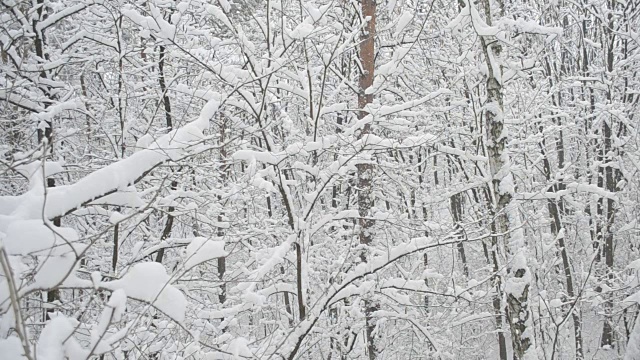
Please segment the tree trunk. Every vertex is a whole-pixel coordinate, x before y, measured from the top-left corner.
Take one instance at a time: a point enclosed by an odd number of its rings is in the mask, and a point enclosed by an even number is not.
[[[43,32],[37,29],[38,23],[44,20],[48,17],[45,7],[44,0],[35,0],[38,6],[36,11],[37,15],[33,19],[32,24],[35,35],[34,42],[36,54],[40,60],[48,60],[50,56],[44,51],[45,43],[45,36]],[[37,123],[37,141],[42,147],[42,162],[46,161],[47,157],[53,154],[53,124],[51,120],[46,120],[44,129]],[[52,303],[60,300],[60,292],[56,288],[47,292],[46,300],[49,305],[45,312],[45,319],[50,321],[50,315],[54,310]],[[53,103],[53,96],[50,88],[46,85],[49,81],[43,81],[40,87],[45,96],[43,108],[47,108]],[[50,188],[55,187],[55,179],[51,178],[46,178],[46,186]],[[45,80],[49,80],[46,70],[42,70],[39,75],[41,79]],[[53,220],[53,226],[60,227],[62,220],[58,217]]]
[[[564,235],[564,228],[561,217],[564,212],[564,201],[560,197],[559,200],[548,199],[547,206],[550,218],[550,228],[551,234],[556,241],[561,256],[566,288],[569,300],[574,302],[570,309],[573,322],[575,351],[575,358],[579,360],[584,358],[582,335],[582,323],[579,302],[576,296],[569,257],[566,247]],[[560,129],[556,143],[556,151],[558,162],[558,168],[562,172],[565,166],[564,140],[563,131]],[[546,142],[543,137],[540,146],[543,158],[543,166],[545,177],[549,184],[553,181],[551,166],[546,150]],[[562,178],[558,178],[556,184],[552,184],[551,189],[554,192],[561,191],[566,188]],[[560,107],[562,103],[562,95],[559,93],[555,96],[551,94],[552,103],[556,107]],[[552,73],[550,64],[547,58],[546,65],[550,88],[553,88]],[[561,63],[561,77],[566,73],[565,59],[567,54],[563,51]],[[562,127],[562,118],[559,116],[553,119],[556,126]],[[568,23],[566,15],[563,20],[563,27],[567,29]],[[541,135],[543,130],[541,125],[540,130]],[[555,346],[553,350],[555,353]]]
[[[168,132],[169,132],[173,129],[173,125],[171,115],[170,99],[168,97],[165,82],[164,68],[165,48],[161,44],[159,51],[159,61],[158,65],[159,75],[159,85],[163,94],[163,101],[165,108],[165,119]],[[175,209],[174,205],[168,208],[167,220],[160,239],[161,242],[167,239],[171,235],[174,219],[173,213]],[[165,251],[162,248],[158,250],[155,261],[161,263],[162,263]],[[171,183],[171,190],[177,190],[177,181],[173,180]],[[123,134],[123,140],[124,138],[124,132]]]
[[[499,41],[493,41],[490,45],[485,36],[480,36],[481,44],[487,64],[487,102],[485,106],[485,119],[486,143],[490,172],[492,179],[491,190],[495,229],[498,235],[496,240],[502,240],[508,254],[508,277],[505,284],[505,290],[508,310],[506,315],[510,325],[514,359],[537,358],[532,318],[529,306],[529,291],[531,279],[531,273],[527,263],[527,251],[518,208],[513,199],[515,188],[515,180],[511,171],[510,157],[506,145],[508,141],[508,133],[504,130],[503,105],[502,68],[500,64],[500,58],[502,49]],[[485,17],[487,24],[491,27],[492,18],[489,0],[484,0]]]
[[[174,218],[173,212],[175,211],[175,206],[169,206],[167,214],[167,219],[160,238],[160,242],[165,241],[171,234],[173,226]],[[157,253],[155,261],[162,264],[163,258],[165,253],[164,248],[160,248]],[[171,183],[171,190],[177,190],[177,180],[173,180]]]
[[[469,275],[469,270],[464,247],[464,242],[466,238],[465,232],[462,226],[463,202],[463,193],[456,193],[450,197],[450,206],[454,223],[454,225],[459,240],[457,244],[457,248],[463,267],[463,273],[467,278]]]
[[[226,257],[222,256],[217,259],[217,265],[218,277],[221,283],[220,288],[220,293],[218,296],[220,304],[224,304],[226,302],[227,294],[227,288],[224,282],[224,275],[226,271]],[[221,122],[219,130],[220,140],[219,138],[220,150],[220,160],[222,163],[226,162],[227,156],[227,152],[224,144],[226,140],[226,121],[223,116],[220,120]],[[221,171],[221,182],[222,184],[226,183],[228,176],[228,166],[223,164]],[[217,227],[217,236],[221,238],[225,235],[223,227]],[[218,222],[223,222],[225,214],[222,210],[218,216]],[[222,202],[222,195],[217,196],[219,202]]]
[[[613,272],[614,258],[613,232],[612,228],[614,224],[616,211],[616,205],[613,199],[608,198],[604,209],[604,222],[602,238],[603,238],[603,254],[605,261],[606,282],[610,288],[614,286],[613,282],[614,276]],[[614,14],[616,2],[612,0],[607,2],[609,12],[607,14],[607,25],[604,30],[606,40],[606,68],[607,74],[611,74],[614,69],[614,50],[616,39],[616,35],[614,32]],[[606,301],[604,305],[605,318],[601,340],[601,347],[614,347],[614,331],[612,321],[613,306],[611,294],[605,294]],[[615,118],[611,116],[603,121],[603,125],[604,145],[602,151],[602,158],[608,164],[615,160],[614,155],[612,126]],[[612,192],[617,192],[616,182],[614,178],[614,169],[610,164],[604,168],[604,186],[607,191]],[[606,93],[607,104],[612,104],[613,96],[613,86],[608,84],[609,88]],[[605,199],[600,199],[603,203]]]
[[[364,22],[359,49],[359,56],[362,66],[362,70],[359,79],[358,108],[358,119],[364,119],[368,114],[365,107],[373,101],[373,94],[367,94],[366,90],[373,85],[375,64],[376,4],[376,0],[360,0],[362,20]],[[362,262],[368,262],[368,247],[373,239],[373,227],[375,223],[371,218],[371,210],[373,206],[372,188],[373,172],[373,165],[369,163],[362,163],[357,165],[357,178],[359,222],[359,243],[365,247],[360,256]],[[364,300],[366,324],[366,344],[369,360],[376,359],[378,351],[375,346],[374,333],[375,325],[373,321],[373,314],[378,308],[374,300],[369,298]],[[357,137],[361,139],[371,133],[371,123],[366,123]]]

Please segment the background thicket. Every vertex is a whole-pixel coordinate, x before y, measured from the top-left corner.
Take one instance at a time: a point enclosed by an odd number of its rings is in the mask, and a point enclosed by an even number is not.
[[[0,0],[0,354],[6,359],[488,359],[640,359],[640,225],[640,145],[637,130],[640,94],[640,4],[637,0],[477,1],[314,0],[216,1],[184,0]]]

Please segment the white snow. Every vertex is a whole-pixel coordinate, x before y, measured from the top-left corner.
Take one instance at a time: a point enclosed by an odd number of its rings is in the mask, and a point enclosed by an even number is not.
[[[19,338],[14,336],[10,336],[4,339],[0,339],[0,354],[2,354],[3,358],[9,360],[20,360],[27,359],[24,353],[24,349]]]
[[[206,108],[198,119],[161,137],[148,148],[137,152],[126,158],[93,172],[72,185],[60,186],[48,189],[46,197],[42,194],[34,191],[39,189],[17,196],[0,196],[0,214],[11,214],[17,218],[30,219],[42,218],[44,206],[44,218],[51,219],[64,215],[82,205],[119,190],[125,190],[148,172],[158,165],[170,159],[175,160],[186,154],[186,149],[195,142],[204,138],[202,133],[208,126],[209,120],[217,108],[218,101],[212,99]]]
[[[223,241],[216,241],[201,237],[195,237],[187,247],[186,261],[184,263],[184,269],[190,269],[195,266],[214,259],[226,256],[229,254],[224,250],[225,242]]]
[[[411,21],[413,18],[413,14],[411,13],[412,12],[404,11],[398,20],[394,34],[394,37],[397,38],[401,35],[400,34],[406,27]]]
[[[40,335],[36,348],[36,355],[38,360],[79,360],[84,359],[89,355],[89,351],[82,348],[72,336],[75,333],[78,322],[74,319],[63,316],[59,316],[54,318],[45,326]]]
[[[101,282],[102,287],[115,291],[122,288],[128,297],[149,303],[176,321],[181,322],[184,320],[186,308],[186,300],[182,292],[177,289],[170,284],[171,280],[166,271],[163,265],[155,262],[135,264],[121,279],[108,282]]]
[[[74,229],[66,228],[59,228],[50,223],[46,225],[42,220],[16,220],[9,223],[5,233],[4,246],[8,254],[13,255],[39,255],[43,256],[56,255],[63,255],[73,251],[74,248],[69,246],[79,239]]]
[[[626,348],[626,352],[624,356],[624,360],[640,360],[640,318],[636,317],[635,323],[634,327],[629,336],[629,340]]]
[[[635,270],[640,271],[640,259],[637,259],[628,264],[626,268]]]
[[[308,23],[300,23],[289,33],[290,37],[296,39],[301,39],[309,36],[314,30],[314,26]]]

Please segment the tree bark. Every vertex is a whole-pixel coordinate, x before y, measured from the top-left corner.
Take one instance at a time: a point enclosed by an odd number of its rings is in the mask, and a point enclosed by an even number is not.
[[[376,0],[360,0],[363,25],[359,50],[359,56],[362,67],[359,79],[358,108],[358,119],[364,119],[368,114],[365,107],[373,102],[373,94],[367,94],[366,90],[373,85],[375,66],[375,44],[376,22]],[[368,247],[373,239],[373,227],[375,223],[371,218],[371,210],[373,206],[372,188],[373,172],[373,165],[369,162],[357,164],[357,178],[359,222],[359,243],[365,247],[360,255],[362,262],[368,262]],[[379,308],[371,298],[364,300],[366,324],[366,346],[369,360],[376,359],[379,350],[375,347],[373,313]],[[372,132],[370,122],[363,126],[357,138],[362,139]]]
[[[167,214],[167,219],[160,238],[160,242],[165,241],[171,234],[173,226],[174,218],[173,212],[175,211],[175,206],[169,206]],[[157,253],[155,261],[162,264],[163,258],[165,253],[164,248],[160,248]],[[177,190],[177,180],[173,180],[171,183],[171,190]]]
[[[584,358],[582,335],[582,321],[579,303],[575,291],[574,284],[569,257],[565,242],[564,233],[564,228],[561,217],[565,210],[564,202],[561,197],[559,200],[548,199],[547,203],[547,207],[551,221],[550,226],[551,235],[556,239],[559,252],[561,256],[566,288],[569,300],[574,302],[574,306],[570,307],[574,331],[575,358],[579,360]],[[565,163],[564,134],[560,129],[556,142],[557,166],[560,172],[564,171]],[[553,181],[551,166],[546,150],[546,141],[543,139],[540,145],[543,158],[543,167],[546,180],[550,183]],[[562,177],[558,177],[557,183],[550,185],[553,192],[563,191],[566,187]],[[555,96],[551,94],[552,103],[556,107],[560,107],[562,103],[562,95],[559,91]],[[566,51],[563,51],[561,61],[561,76],[566,75]],[[550,64],[548,59],[546,59],[546,65],[550,88],[553,87],[552,73]],[[554,118],[554,124],[560,127],[562,126],[562,118],[559,116]],[[563,19],[563,26],[565,29],[569,26],[566,14]],[[542,125],[539,132],[542,134]]]
[[[463,193],[456,193],[450,197],[450,206],[454,223],[454,225],[459,241],[457,244],[457,248],[463,267],[463,274],[468,277],[469,275],[469,269],[466,257],[464,246],[464,242],[466,238],[465,232],[462,226],[463,202]]]
[[[36,0],[37,8],[36,12],[37,16],[33,18],[32,22],[33,30],[35,34],[34,42],[36,54],[39,61],[48,60],[49,56],[45,51],[45,37],[44,33],[37,29],[38,23],[48,17],[47,13],[44,8],[45,7],[44,0]],[[48,120],[45,123],[44,129],[37,123],[37,141],[42,147],[43,154],[42,161],[46,161],[48,155],[53,155],[53,122]],[[44,81],[40,88],[45,96],[43,103],[43,108],[47,108],[52,104],[54,95],[52,95],[50,87],[46,85],[49,81]],[[46,299],[47,303],[50,304],[60,300],[60,293],[58,289],[52,289],[47,292]],[[56,186],[54,178],[46,178],[46,187],[52,188]],[[51,306],[45,310],[45,319],[50,321],[50,314],[54,312],[54,308]],[[49,80],[46,70],[41,70],[39,76],[42,80]],[[60,217],[56,217],[53,221],[54,226],[60,227],[61,223]]]
[[[220,304],[225,304],[227,297],[227,288],[224,282],[224,275],[226,271],[226,257],[222,256],[217,259],[217,265],[218,277],[221,283],[220,288],[220,293],[218,296]],[[221,123],[219,129],[220,159],[222,163],[226,162],[227,156],[227,151],[224,145],[226,138],[226,121],[224,117],[220,119]],[[221,183],[226,183],[228,176],[228,165],[223,165],[221,170]],[[225,235],[223,227],[217,227],[217,236],[221,238]],[[218,222],[223,222],[225,213],[221,211],[218,216]],[[222,196],[218,194],[217,198],[220,203],[222,200]]]
[[[507,317],[510,325],[513,354],[514,359],[522,359],[537,358],[532,317],[529,307],[529,293],[531,278],[531,273],[527,263],[527,253],[523,230],[520,227],[520,215],[516,204],[513,200],[515,189],[515,180],[511,171],[510,156],[506,147],[508,140],[508,133],[504,127],[502,69],[500,62],[502,48],[499,42],[493,41],[490,45],[485,37],[481,35],[480,39],[488,70],[486,82],[487,100],[484,113],[485,117],[486,145],[490,171],[492,177],[491,188],[492,205],[494,214],[494,228],[497,233],[497,240],[501,240],[507,250],[508,260],[508,277],[505,283],[505,290],[508,310]],[[485,22],[491,27],[492,15],[489,0],[484,1]]]
[[[602,238],[603,240],[603,255],[605,259],[605,271],[606,281],[609,287],[613,287],[614,244],[613,243],[614,238],[612,228],[614,224],[616,212],[616,205],[613,199],[608,198],[604,209],[604,222]],[[607,25],[604,30],[606,40],[606,68],[607,74],[612,74],[614,67],[614,50],[616,39],[616,35],[614,31],[614,13],[616,5],[616,1],[610,0],[607,3],[608,10],[607,17]],[[615,341],[612,315],[613,311],[613,306],[611,294],[605,294],[606,300],[604,306],[605,318],[601,340],[601,347],[613,347]],[[614,161],[613,135],[612,128],[615,119],[611,115],[608,119],[604,119],[603,124],[604,145],[602,151],[602,158],[608,164]],[[604,166],[604,186],[607,191],[612,192],[617,192],[616,182],[614,178],[614,168],[610,165]],[[606,93],[607,103],[611,105],[613,98],[613,86],[608,84],[609,88]],[[605,199],[600,199],[602,203]]]

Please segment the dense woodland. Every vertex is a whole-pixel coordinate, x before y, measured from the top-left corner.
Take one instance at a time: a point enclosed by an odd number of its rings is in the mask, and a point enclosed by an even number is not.
[[[9,360],[348,359],[640,359],[640,27],[640,0],[0,0],[0,358]]]

